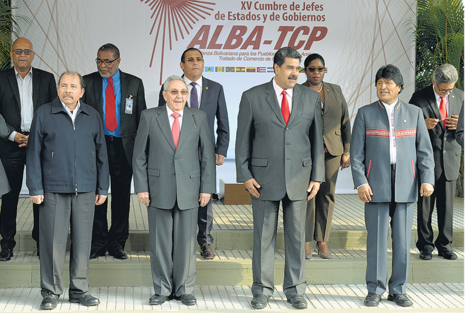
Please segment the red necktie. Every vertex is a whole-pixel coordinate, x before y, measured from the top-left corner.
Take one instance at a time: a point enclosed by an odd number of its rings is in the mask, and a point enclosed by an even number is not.
[[[286,91],[284,90],[282,93],[283,97],[281,105],[281,110],[284,120],[287,126],[289,120],[290,114],[288,102],[286,95]]]
[[[110,78],[107,78],[108,82],[108,86],[107,86],[105,95],[106,97],[106,128],[111,132],[113,132],[117,127],[116,112],[115,95],[114,90],[113,81],[112,77],[108,77]]]
[[[439,110],[444,127],[445,130],[446,128],[446,121],[447,115],[446,106],[445,102],[444,97],[440,97],[441,100]]]
[[[172,125],[172,134],[175,146],[175,148],[177,148],[179,139],[180,131],[180,125],[179,120],[180,114],[175,112],[170,115],[174,118],[174,121]]]

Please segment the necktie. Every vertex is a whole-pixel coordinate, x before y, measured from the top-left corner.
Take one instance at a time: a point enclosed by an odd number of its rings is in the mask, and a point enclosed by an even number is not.
[[[175,146],[175,148],[177,148],[179,139],[180,131],[180,125],[179,120],[180,114],[175,112],[170,115],[174,118],[174,121],[172,125],[172,134]]]
[[[111,77],[107,78],[108,82],[108,87],[107,85],[105,96],[106,94],[106,128],[111,132],[113,132],[117,127],[116,113],[115,96],[114,88],[113,83],[113,79],[114,78]]]
[[[446,107],[444,97],[440,97],[441,100],[439,110],[444,127],[444,129],[446,129],[446,125],[445,120],[446,122],[447,114]]]
[[[192,85],[191,96],[190,95],[191,108],[195,108],[198,109],[198,96],[196,86],[197,85],[196,82],[191,82],[190,84]]]
[[[284,120],[287,126],[289,120],[290,114],[288,102],[286,94],[286,93],[285,89],[282,93],[283,97],[281,105],[281,110]]]

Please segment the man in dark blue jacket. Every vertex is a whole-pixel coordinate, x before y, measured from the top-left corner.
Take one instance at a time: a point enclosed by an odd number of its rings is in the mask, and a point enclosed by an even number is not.
[[[109,174],[105,140],[101,119],[97,111],[88,105],[79,101],[84,92],[83,78],[75,72],[67,72],[61,75],[57,89],[59,97],[52,102],[42,106],[36,111],[32,124],[27,151],[27,184],[32,202],[40,206],[40,255],[41,293],[44,298],[41,304],[41,309],[54,309],[57,305],[59,296],[64,289],[61,277],[64,265],[69,224],[73,246],[70,257],[70,278],[69,301],[87,306],[98,305],[100,300],[90,295],[91,288],[88,279],[94,207],[104,202],[107,196],[109,185]]]

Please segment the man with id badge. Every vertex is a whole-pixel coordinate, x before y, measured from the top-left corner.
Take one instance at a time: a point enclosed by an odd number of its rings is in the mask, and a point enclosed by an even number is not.
[[[85,86],[85,93],[82,100],[96,109],[100,114],[102,118],[106,140],[111,181],[111,225],[108,232],[107,215],[107,200],[103,204],[95,207],[95,213],[93,227],[92,245],[90,259],[105,255],[106,251],[116,259],[127,259],[127,255],[124,251],[125,244],[128,238],[129,229],[130,190],[132,175],[132,156],[135,138],[142,110],[146,109],[145,94],[142,80],[135,76],[119,71],[120,57],[119,49],[113,44],[107,43],[98,49],[96,61],[98,71],[84,76]]]

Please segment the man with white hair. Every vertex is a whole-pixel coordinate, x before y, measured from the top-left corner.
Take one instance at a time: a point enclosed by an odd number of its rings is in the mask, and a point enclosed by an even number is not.
[[[415,92],[409,102],[421,108],[423,112],[430,139],[433,147],[435,167],[435,192],[429,197],[419,197],[417,217],[418,235],[417,247],[420,251],[420,258],[424,260],[432,260],[432,251],[437,248],[439,256],[452,260],[457,259],[457,255],[453,251],[452,247],[453,237],[453,209],[456,186],[456,181],[459,175],[461,148],[456,139],[456,129],[464,96],[464,92],[454,87],[458,79],[458,71],[450,64],[444,64],[435,69],[433,76],[433,84],[419,91]],[[439,234],[433,244],[432,215],[435,201],[436,203]]]

